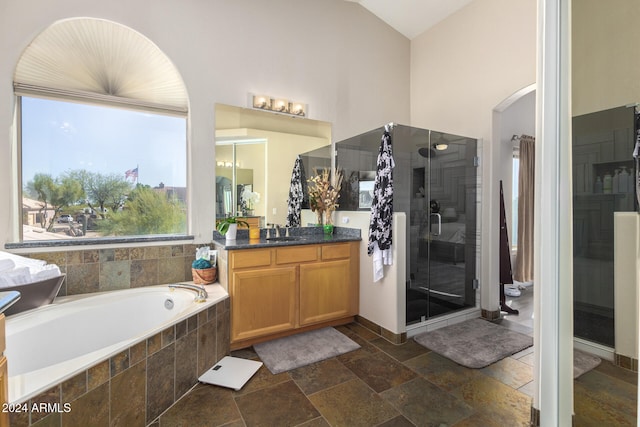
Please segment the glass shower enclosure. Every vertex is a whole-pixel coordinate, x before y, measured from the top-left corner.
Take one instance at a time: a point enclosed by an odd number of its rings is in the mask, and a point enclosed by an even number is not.
[[[477,218],[478,164],[476,139],[430,130],[394,124],[391,130],[394,161],[394,212],[404,212],[408,218],[405,233],[394,232],[394,244],[406,244],[406,319],[407,325],[421,322],[462,309],[474,307],[476,302],[476,252],[478,245]],[[340,199],[340,210],[370,210],[377,158],[384,126],[336,143],[336,166],[344,171],[344,179]],[[406,235],[404,241],[398,237]]]
[[[574,336],[612,348],[615,348],[614,249],[614,212],[631,212],[637,209],[634,177],[636,173],[632,154],[635,141],[635,125],[636,113],[633,107],[624,106],[574,117],[572,131],[573,136],[572,157],[573,183],[573,254]]]

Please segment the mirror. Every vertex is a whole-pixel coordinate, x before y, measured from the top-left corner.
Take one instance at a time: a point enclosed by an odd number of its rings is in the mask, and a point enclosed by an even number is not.
[[[258,110],[217,104],[215,109],[216,119],[216,218],[232,215],[257,218],[262,228],[268,224],[285,224],[287,215],[287,203],[293,166],[298,155],[302,157],[308,178],[315,168],[326,165],[330,166],[331,124],[329,123]]]

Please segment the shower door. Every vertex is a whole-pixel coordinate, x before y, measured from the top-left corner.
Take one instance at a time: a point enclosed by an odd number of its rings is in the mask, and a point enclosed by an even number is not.
[[[407,324],[419,322],[461,309],[475,306],[475,259],[477,243],[476,223],[477,167],[477,140],[439,132],[411,128],[411,148],[410,213],[407,251],[410,261],[407,289]],[[394,130],[395,143],[403,140],[403,129]]]

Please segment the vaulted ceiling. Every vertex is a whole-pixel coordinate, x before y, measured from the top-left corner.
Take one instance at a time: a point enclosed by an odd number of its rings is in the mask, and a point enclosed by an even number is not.
[[[471,2],[473,0],[345,0],[358,3],[377,16],[406,37],[412,39],[421,34],[428,29]]]

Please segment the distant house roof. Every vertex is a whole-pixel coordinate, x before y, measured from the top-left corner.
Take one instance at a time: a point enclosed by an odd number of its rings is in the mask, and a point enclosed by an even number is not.
[[[23,196],[22,200],[22,204],[23,210],[39,210],[43,208],[44,207],[44,203],[40,201],[28,198]]]

